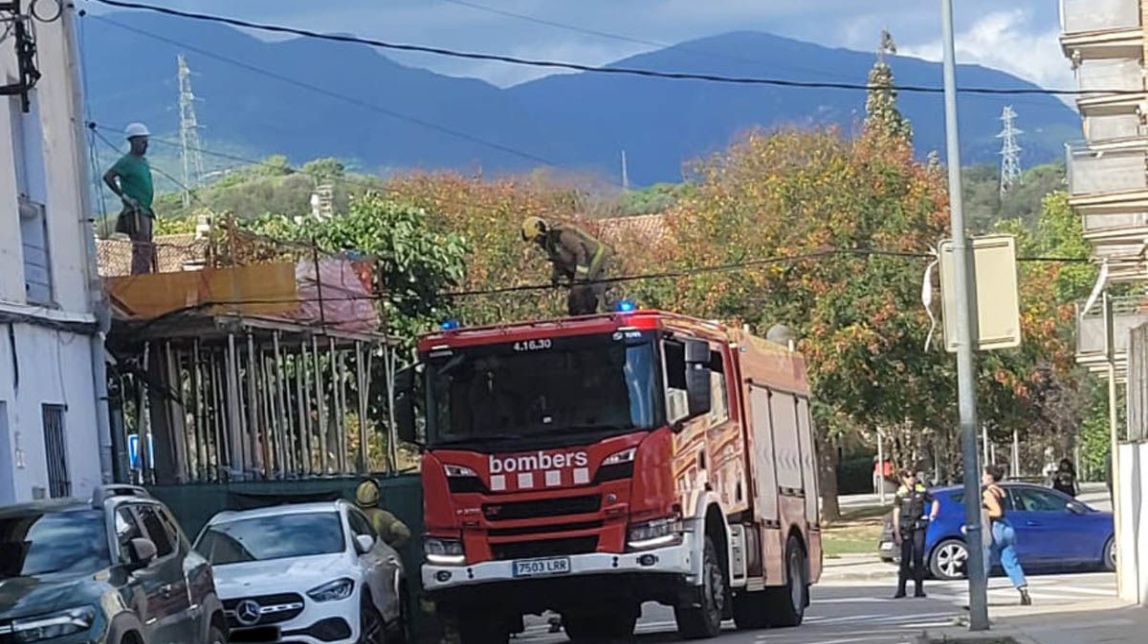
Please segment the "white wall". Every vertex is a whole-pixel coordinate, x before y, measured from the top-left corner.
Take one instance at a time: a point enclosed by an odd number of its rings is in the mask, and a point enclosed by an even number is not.
[[[65,405],[64,429],[69,474],[73,495],[86,496],[101,479],[90,335],[57,330],[59,321],[93,322],[86,240],[93,230],[87,221],[85,193],[90,187],[85,180],[86,148],[76,107],[70,36],[74,9],[67,9],[65,19],[50,23],[32,21],[38,53],[37,60],[42,77],[31,95],[33,111],[22,115],[18,99],[0,98],[0,315],[0,429],[0,505],[33,499],[36,489],[49,490],[42,420],[42,404]],[[27,306],[24,253],[18,204],[21,194],[44,205],[52,288],[51,302],[48,307]],[[7,83],[18,78],[11,37],[0,49],[0,82]],[[26,322],[6,323],[13,315],[30,317]]]
[[[12,466],[0,469],[0,505],[34,500],[38,487],[48,497],[48,477],[42,418],[42,404],[55,404],[65,406],[64,428],[69,476],[73,496],[87,497],[101,481],[89,339],[85,336],[56,331],[35,325],[15,324],[9,337],[7,325],[0,325],[0,403],[0,410],[6,414],[0,425],[0,456],[7,452]]]

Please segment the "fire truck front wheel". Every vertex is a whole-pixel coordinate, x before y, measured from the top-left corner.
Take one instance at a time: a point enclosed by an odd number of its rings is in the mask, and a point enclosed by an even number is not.
[[[674,610],[679,632],[685,639],[708,639],[718,636],[721,631],[721,624],[726,611],[727,588],[725,572],[712,537],[706,536],[702,566],[702,585],[698,588],[693,601],[688,604],[676,606]]]
[[[640,606],[629,610],[613,608],[596,612],[576,613],[562,613],[562,625],[571,641],[577,644],[585,643],[630,642],[640,613]]]

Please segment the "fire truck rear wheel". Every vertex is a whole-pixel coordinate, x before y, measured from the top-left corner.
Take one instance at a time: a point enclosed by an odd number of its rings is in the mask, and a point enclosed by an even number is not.
[[[627,642],[631,640],[641,609],[629,610],[608,609],[595,613],[564,613],[562,617],[562,625],[571,641],[577,643]]]
[[[805,609],[808,604],[807,562],[804,548],[797,537],[790,536],[787,543],[786,554],[786,585],[779,588],[768,589],[769,599],[767,603],[767,621],[771,627],[795,627],[802,623]]]
[[[703,584],[699,590],[698,605],[682,606],[675,607],[675,616],[679,632],[685,639],[708,639],[718,636],[721,631],[721,624],[726,611],[727,587],[725,575],[713,538],[706,536],[702,569]]]

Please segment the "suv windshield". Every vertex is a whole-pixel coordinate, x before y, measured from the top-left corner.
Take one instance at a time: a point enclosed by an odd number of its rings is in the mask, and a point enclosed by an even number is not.
[[[432,445],[505,437],[526,437],[575,431],[627,431],[656,428],[662,416],[652,333],[618,332],[612,334],[536,339],[521,342],[435,351],[428,356],[429,426]]]
[[[96,510],[75,510],[77,511],[34,512],[0,516],[0,578],[58,575],[76,576],[90,574],[111,565],[104,512]]]
[[[259,517],[237,520],[210,526],[200,537],[194,548],[214,565],[312,556],[342,552],[345,546],[343,528],[338,513],[332,511]]]

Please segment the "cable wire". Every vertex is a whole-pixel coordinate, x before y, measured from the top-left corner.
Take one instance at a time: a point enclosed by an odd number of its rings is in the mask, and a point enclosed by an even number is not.
[[[424,119],[399,112],[358,98],[337,92],[248,63],[230,58],[190,44],[132,27],[102,16],[91,15],[92,18],[132,33],[169,44],[230,65],[288,84],[383,115],[502,152],[521,158],[555,168],[560,167],[557,163],[544,157],[441,125]]]
[[[938,94],[944,94],[942,86],[900,85],[889,86],[842,82],[789,80],[763,77],[731,76],[716,74],[664,71],[616,66],[596,66],[570,62],[528,58],[515,56],[464,51],[441,47],[408,44],[350,35],[324,33],[306,29],[257,22],[209,14],[193,12],[122,0],[91,0],[100,4],[121,8],[154,12],[180,18],[211,22],[242,28],[327,41],[365,45],[379,49],[429,54],[443,57],[501,63],[547,69],[554,69],[616,75],[628,75],[676,80],[690,80],[743,85],[757,85],[812,89],[831,89],[864,91],[893,89],[900,92]],[[1140,96],[1143,90],[1101,90],[1022,88],[962,87],[957,92],[972,94],[1016,96],[1021,95],[1038,95],[1061,96],[1102,94]]]

